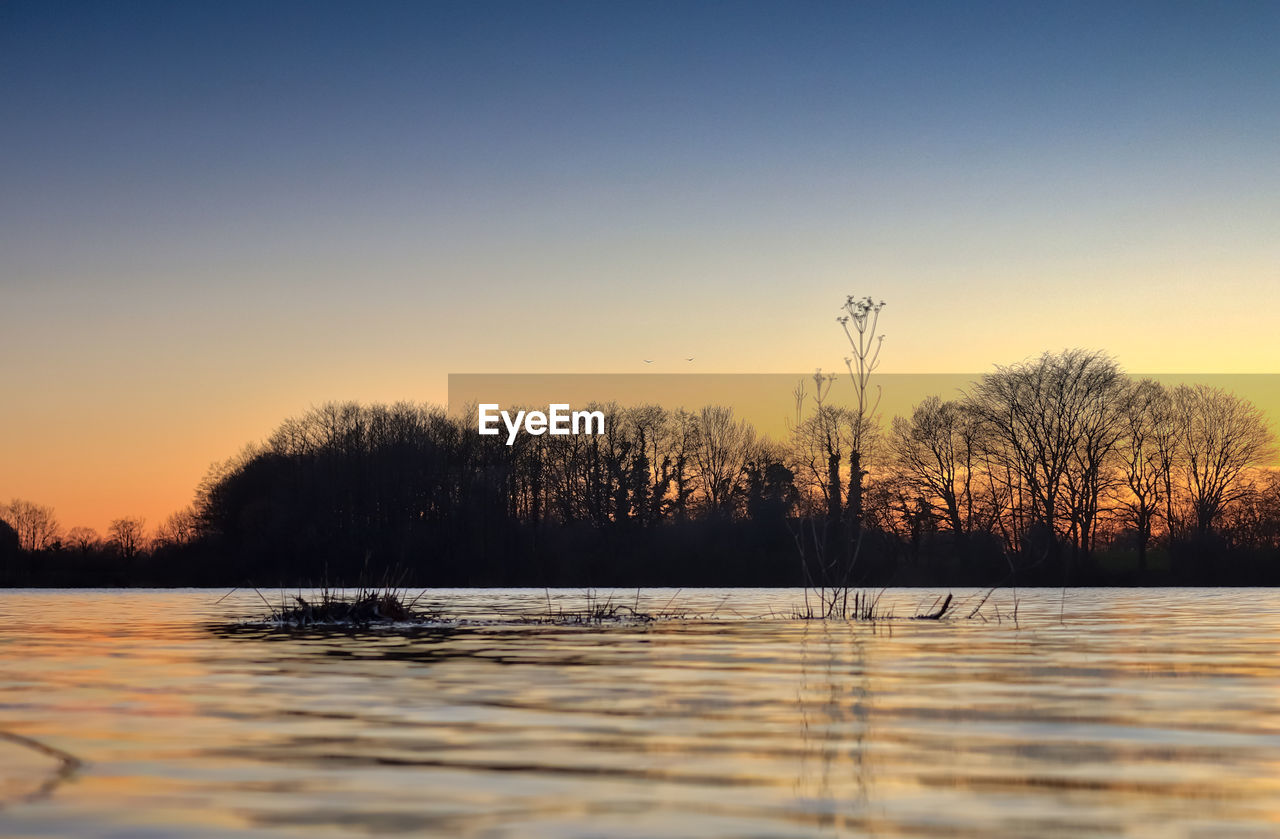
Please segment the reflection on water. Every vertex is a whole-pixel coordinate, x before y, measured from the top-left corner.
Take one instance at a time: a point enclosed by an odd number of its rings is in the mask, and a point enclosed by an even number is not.
[[[0,836],[328,836],[386,834],[453,836],[1080,836],[1270,836],[1280,833],[1280,590],[1024,591],[1016,629],[1010,622],[897,622],[872,626],[784,620],[800,596],[791,590],[642,591],[639,605],[713,615],[706,620],[592,628],[505,623],[502,616],[582,603],[582,591],[431,591],[421,602],[465,622],[405,632],[287,632],[215,625],[264,611],[256,593],[110,591],[0,592]],[[909,614],[936,594],[890,590],[897,614]]]

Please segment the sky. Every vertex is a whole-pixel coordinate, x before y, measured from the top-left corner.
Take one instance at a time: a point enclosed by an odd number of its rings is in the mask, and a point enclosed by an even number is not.
[[[114,516],[144,515],[152,525],[188,503],[204,472],[292,416],[330,400],[445,402],[448,373],[682,372],[767,373],[841,368],[844,338],[833,318],[849,293],[884,299],[884,373],[975,372],[1067,346],[1106,350],[1133,372],[1280,373],[1280,57],[1280,3],[565,2],[0,2],[0,6],[0,499],[19,497],[54,506],[63,525],[105,528]]]

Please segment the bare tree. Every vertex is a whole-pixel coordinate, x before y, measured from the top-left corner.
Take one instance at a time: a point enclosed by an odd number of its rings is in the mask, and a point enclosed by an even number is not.
[[[67,531],[65,538],[65,544],[81,553],[87,553],[100,545],[101,541],[100,534],[92,527],[76,526]]]
[[[793,470],[809,502],[821,497],[829,525],[838,524],[843,511],[842,463],[845,451],[851,448],[852,414],[845,408],[824,404],[836,378],[835,374],[823,374],[819,368],[812,376],[815,391],[807,395],[804,380],[800,381],[794,393],[796,400],[796,422],[791,431],[791,462]],[[804,417],[804,404],[810,398],[815,406],[812,414]]]
[[[52,547],[59,541],[61,531],[52,507],[39,505],[22,499],[14,498],[8,505],[0,505],[0,518],[4,518],[17,533],[21,547],[25,550],[32,552]]]
[[[145,547],[145,519],[127,517],[114,519],[111,523],[108,531],[111,545],[119,552],[122,558],[129,559],[133,557]]]
[[[1088,558],[1092,552],[1103,498],[1119,481],[1116,452],[1125,432],[1125,411],[1130,382],[1112,359],[1100,353],[1080,353],[1064,371],[1070,377],[1064,386],[1072,391],[1069,401],[1073,404],[1071,428],[1077,440],[1064,475],[1065,504],[1073,546],[1077,554]]]
[[[964,534],[970,529],[974,516],[974,489],[976,445],[974,422],[962,404],[931,396],[915,407],[910,418],[895,417],[892,426],[891,449],[896,472],[905,480],[907,491],[918,498],[957,534]]]
[[[1179,487],[1186,497],[1196,529],[1201,535],[1212,531],[1228,506],[1244,496],[1250,488],[1250,472],[1263,465],[1274,453],[1274,438],[1261,411],[1249,402],[1223,390],[1203,385],[1182,385],[1174,390],[1172,398],[1179,457],[1178,467]]]
[[[977,382],[965,400],[982,425],[983,457],[992,476],[999,476],[1002,493],[1010,506],[1006,514],[1026,524],[1014,529],[1037,533],[1046,557],[1060,555],[1060,538],[1070,536],[1077,549],[1088,552],[1104,483],[1106,463],[1120,436],[1119,408],[1124,379],[1114,361],[1102,353],[1069,349],[1059,354],[1046,353],[1030,362],[998,368]]]
[[[656,524],[661,518],[668,493],[674,480],[674,460],[671,450],[675,438],[671,415],[659,405],[639,405],[628,410],[628,418],[636,438],[636,448],[632,466],[633,493],[636,517],[646,526]]]
[[[734,419],[732,408],[720,406],[703,407],[697,416],[697,443],[694,449],[694,457],[697,469],[696,478],[708,511],[714,514],[731,513],[735,502],[742,489],[747,465],[756,454],[757,444],[754,428],[747,422]]]
[[[184,545],[193,542],[198,535],[198,519],[193,508],[188,508],[171,514],[162,524],[157,527],[156,536],[156,541],[161,544],[170,545]]]
[[[1268,469],[1257,477],[1248,493],[1225,511],[1220,528],[1228,533],[1233,545],[1257,550],[1274,551],[1280,548],[1280,472]]]
[[[1129,385],[1122,411],[1123,434],[1117,449],[1122,484],[1115,493],[1115,506],[1119,519],[1134,530],[1140,572],[1146,570],[1148,549],[1154,524],[1160,515],[1167,490],[1172,458],[1169,443],[1173,433],[1170,395],[1162,385],[1152,379],[1144,379]]]
[[[670,475],[671,497],[669,507],[676,521],[684,521],[688,517],[691,498],[694,492],[694,482],[692,476],[696,450],[699,444],[699,416],[681,408],[674,411],[670,418],[670,456],[672,460]]]

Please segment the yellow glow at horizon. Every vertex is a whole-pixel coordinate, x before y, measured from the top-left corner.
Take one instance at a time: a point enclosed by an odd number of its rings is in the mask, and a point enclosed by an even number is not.
[[[995,260],[958,231],[939,243],[898,230],[877,243],[840,245],[829,234],[797,234],[782,247],[738,233],[704,237],[645,231],[583,243],[579,253],[532,240],[511,253],[485,254],[460,247],[426,269],[388,254],[363,273],[350,265],[298,264],[227,289],[216,264],[184,278],[182,291],[151,278],[105,309],[64,293],[20,288],[0,315],[0,499],[19,497],[54,507],[63,526],[90,525],[102,532],[115,516],[142,515],[152,527],[188,504],[208,467],[265,438],[282,421],[328,401],[444,403],[449,372],[802,373],[817,367],[841,373],[847,348],[834,319],[846,293],[867,293],[885,299],[882,373],[976,373],[1068,346],[1108,350],[1126,370],[1198,373],[1271,373],[1280,371],[1274,312],[1280,311],[1280,247],[1230,252],[1220,240],[1162,254],[1169,237],[1154,237],[1138,252],[1053,252],[1044,233],[1032,243],[1013,245]],[[126,283],[127,276],[106,274],[104,284]]]

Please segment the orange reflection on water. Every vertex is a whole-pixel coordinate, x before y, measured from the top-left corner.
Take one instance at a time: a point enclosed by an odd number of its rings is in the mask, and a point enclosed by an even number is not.
[[[406,633],[301,633],[209,624],[262,610],[253,594],[213,604],[220,592],[6,593],[0,660],[6,729],[73,754],[84,763],[39,801],[14,801],[0,812],[0,834],[126,832],[150,827],[177,836],[218,828],[276,835],[407,833],[430,835],[880,835],[1071,836],[1106,832],[1142,836],[1271,832],[1280,819],[1279,669],[1271,652],[1280,629],[1280,591],[1237,591],[1021,592],[1020,624],[900,621],[874,626],[751,617],[788,612],[796,591],[751,590],[681,593],[686,612],[709,614],[728,596],[734,618],[593,628],[486,622],[496,605],[539,612],[548,593],[538,592],[438,592],[430,605],[470,621]],[[891,591],[904,615],[923,594]],[[672,592],[642,593],[660,607]],[[555,593],[567,603],[582,592]]]

